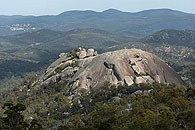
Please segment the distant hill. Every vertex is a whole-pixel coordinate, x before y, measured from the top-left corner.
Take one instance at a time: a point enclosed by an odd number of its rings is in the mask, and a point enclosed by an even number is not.
[[[173,10],[167,9],[156,9],[143,11],[134,13],[124,12],[114,9],[110,9],[102,12],[97,12],[89,10],[85,11],[70,11],[64,12],[58,15],[36,16],[38,17],[32,16],[0,16],[0,35],[7,35],[42,29],[50,29],[60,31],[68,31],[77,28],[91,28],[102,29],[113,33],[132,32],[147,35],[163,29],[195,29],[195,15]]]
[[[97,49],[103,49],[103,48],[115,45],[119,45],[127,42],[136,40],[140,37],[135,34],[130,34],[123,36],[122,34],[120,35],[116,35],[106,31],[97,29],[87,28],[89,29],[76,29],[65,32],[48,30],[49,29],[44,29],[36,31],[19,34],[10,36],[0,37],[0,47],[1,45],[0,51],[3,52],[9,53],[15,55],[25,58],[29,58],[30,56],[33,60],[37,60],[37,58],[30,55],[36,54],[37,55],[40,53],[44,53],[48,55],[52,53],[58,54],[62,51],[67,50],[72,50],[73,48],[82,47],[86,47],[88,48],[93,47]],[[39,57],[38,60],[40,60]]]
[[[120,45],[133,40],[137,39],[139,36],[132,34],[128,34],[128,36],[118,35],[113,34],[106,31],[95,29],[90,28],[88,29],[76,29],[68,31],[69,32],[54,31],[46,29],[14,35],[8,36],[4,36],[0,37],[0,68],[1,66],[0,72],[1,74],[0,79],[5,76],[25,72],[32,71],[36,71],[45,65],[49,64],[52,60],[57,58],[59,53],[69,51],[75,48],[81,47],[85,47],[89,48],[94,47],[100,52],[105,52],[108,47],[116,45]],[[26,65],[26,68],[21,66]],[[10,72],[10,74],[6,73]],[[21,67],[22,68],[16,68]]]
[[[195,48],[195,30],[181,30],[165,29],[167,30],[163,30],[155,33],[151,35],[147,36],[139,41],[142,41],[140,42],[148,43],[165,44],[175,45],[180,46],[185,46],[193,48]]]
[[[0,52],[0,80],[6,77],[18,76],[22,76],[23,74],[24,73],[38,70],[39,69],[43,66],[37,62],[29,59],[25,59],[21,57],[18,57],[18,56],[6,53]]]
[[[48,29],[41,29],[41,30],[30,32],[28,32],[16,35],[8,36],[5,37],[6,39],[13,40],[12,42],[15,42],[15,44],[20,44],[25,45],[29,44],[29,45],[33,43],[37,43],[45,41],[45,42],[61,36],[64,32],[50,30]]]
[[[28,32],[20,34],[8,36],[4,36],[0,37],[0,52],[2,52],[14,55],[18,52],[24,49],[26,51],[23,53],[28,53],[29,52],[29,48],[35,48],[36,46],[40,46],[41,43],[50,41],[51,40],[62,35],[61,34],[65,33],[64,32],[48,30],[46,29],[42,29],[44,30],[40,30],[32,32]],[[25,55],[27,54],[23,54]]]

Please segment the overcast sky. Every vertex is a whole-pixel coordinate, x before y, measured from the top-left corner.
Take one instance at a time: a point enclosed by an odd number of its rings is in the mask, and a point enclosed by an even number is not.
[[[0,15],[40,15],[53,14],[57,14],[61,13],[65,11],[74,10],[87,10],[102,11],[111,8],[118,9],[122,11],[131,12],[135,12],[150,9],[167,8],[181,11],[195,14],[195,0],[0,0]]]

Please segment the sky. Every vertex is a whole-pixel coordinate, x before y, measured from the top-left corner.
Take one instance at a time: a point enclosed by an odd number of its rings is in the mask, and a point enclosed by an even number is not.
[[[195,0],[0,0],[0,15],[37,15],[35,16],[42,15],[52,15],[59,14],[65,11],[76,10],[92,10],[100,12],[111,8],[116,9],[127,12],[136,12],[150,9],[154,9],[167,8],[195,14]]]

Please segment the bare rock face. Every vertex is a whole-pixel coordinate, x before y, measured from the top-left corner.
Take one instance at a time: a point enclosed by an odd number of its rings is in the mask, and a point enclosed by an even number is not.
[[[98,52],[96,50],[94,53],[94,56],[97,56],[98,54]]]
[[[164,84],[170,84],[174,83],[177,85],[184,84],[183,80],[180,77],[176,72],[159,58],[156,56],[150,53],[137,49],[125,49],[121,50],[110,52],[105,53],[95,57],[92,61],[87,64],[76,73],[72,79],[73,80],[79,79],[78,83],[81,88],[86,88],[86,86],[88,86],[87,88],[100,86],[106,81],[110,81],[111,83],[116,85],[122,82],[122,83],[126,83],[127,85],[131,85],[134,83],[140,84],[141,83],[149,83],[158,82]],[[90,82],[87,80],[90,79]]]
[[[87,57],[93,56],[94,54],[94,49],[88,49],[87,52]]]
[[[88,49],[87,52],[84,48],[79,48],[79,50],[81,51],[77,52],[77,56],[79,59],[83,59],[87,57],[97,56],[95,55],[97,55],[97,51],[94,51],[94,49]]]
[[[138,84],[143,83],[147,84],[148,83],[152,84],[150,83],[156,82],[149,76],[138,76],[140,77],[136,77],[135,80],[135,82]],[[160,82],[159,81],[159,83],[160,83]]]
[[[89,90],[93,87],[99,87],[103,85],[107,81],[114,85],[122,85],[124,84],[131,85],[135,83],[139,84],[141,83],[150,84],[156,82],[163,84],[170,84],[174,83],[178,85],[184,84],[184,82],[176,72],[159,58],[153,54],[137,49],[126,49],[109,52],[99,55],[92,49],[84,50],[86,49],[79,49],[79,52],[75,52],[77,56],[76,58],[66,55],[61,57],[48,67],[45,74],[39,79],[42,84],[48,84],[54,82],[58,82],[66,80],[75,88],[77,87],[81,89],[85,89]]]
[[[81,51],[77,53],[77,55],[79,58],[80,59],[84,59],[87,55],[87,54],[86,50],[81,50]]]
[[[59,56],[59,58],[63,57],[67,54],[65,53],[61,53]]]
[[[134,84],[133,77],[128,76],[124,76],[124,81],[128,86],[132,86],[130,85]]]
[[[58,59],[49,66],[45,72],[40,78],[39,80],[40,84],[49,84],[62,81],[64,80],[68,81],[72,81],[71,80],[74,75],[80,68],[84,67],[85,64],[89,62],[94,58],[95,58],[94,53],[95,53],[94,49],[88,49],[88,51],[87,51],[83,48],[79,48],[79,49],[77,52],[73,51],[70,53],[62,53],[59,55],[59,59]],[[76,55],[77,57],[74,56]],[[97,56],[97,53],[96,54]]]

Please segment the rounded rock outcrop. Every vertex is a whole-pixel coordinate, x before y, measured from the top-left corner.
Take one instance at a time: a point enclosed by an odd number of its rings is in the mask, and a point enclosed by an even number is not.
[[[54,81],[67,80],[74,88],[77,87],[81,89],[86,89],[88,90],[93,87],[99,87],[103,85],[107,81],[114,85],[118,85],[123,84],[131,85],[135,83],[138,84],[142,83],[149,84],[156,82],[163,84],[173,84],[180,85],[185,84],[184,82],[176,72],[162,60],[156,56],[148,52],[137,49],[125,49],[109,52],[104,53],[100,55],[94,55],[96,52],[92,49],[88,49],[88,52],[84,49],[79,49],[79,52],[75,52],[77,55],[77,57],[65,56],[62,57],[57,60],[47,69],[45,74],[42,77],[42,83],[49,83],[49,78],[52,82]],[[83,51],[86,53],[83,55]]]
[[[94,58],[88,63],[83,66],[83,68],[79,69],[72,79],[73,80],[79,79],[78,80],[78,85],[82,88],[89,89],[87,88],[102,86],[105,81],[109,81],[112,84],[125,83],[128,85],[132,85],[134,83],[140,84],[141,83],[150,84],[154,82],[157,82],[163,84],[173,84],[179,85],[184,84],[184,82],[176,72],[162,60],[156,56],[152,54],[145,51],[143,51],[139,49],[122,49],[124,50],[119,50],[111,52],[104,53]],[[90,77],[90,82],[86,77]]]

